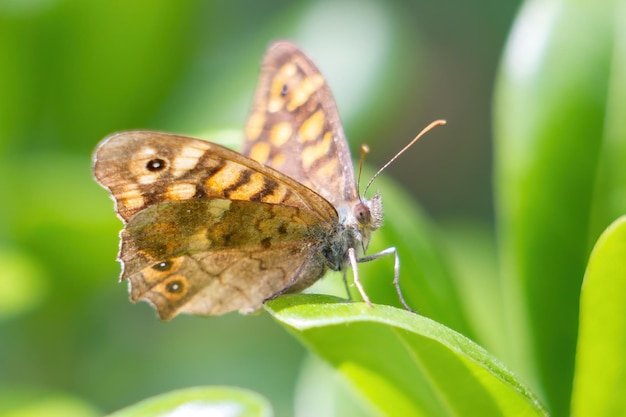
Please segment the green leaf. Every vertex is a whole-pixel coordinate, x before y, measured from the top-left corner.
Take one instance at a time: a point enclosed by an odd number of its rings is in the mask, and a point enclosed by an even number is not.
[[[579,338],[577,352],[572,405],[572,415],[602,417],[626,415],[626,344],[626,327],[623,322],[626,315],[626,215],[613,223],[599,239],[592,253],[586,272],[581,295]]]
[[[226,387],[198,387],[174,391],[145,400],[110,415],[110,417],[150,417],[180,415],[201,415],[237,417],[272,417],[273,413],[269,404],[266,399],[255,393],[242,389]]]
[[[526,1],[510,35],[497,85],[495,109],[495,132],[496,142],[495,173],[497,208],[503,281],[510,320],[509,335],[510,364],[545,397],[548,407],[555,416],[568,416],[577,332],[579,293],[591,244],[596,238],[599,225],[603,228],[608,224],[607,219],[595,220],[593,203],[602,147],[605,140],[606,116],[611,94],[612,57],[615,25],[623,22],[615,16],[616,2],[589,0],[561,0],[542,1]]]
[[[16,388],[0,386],[0,416],[5,417],[94,417],[102,414],[92,405],[83,400],[67,394],[59,393],[53,393],[30,388]]]
[[[429,416],[466,415],[495,416],[545,416],[545,412],[536,399],[508,370],[482,348],[463,336],[427,318],[393,307],[377,305],[370,309],[366,304],[346,302],[329,296],[301,295],[281,296],[265,304],[266,308],[274,318],[293,332],[302,342],[345,376],[377,415]]]

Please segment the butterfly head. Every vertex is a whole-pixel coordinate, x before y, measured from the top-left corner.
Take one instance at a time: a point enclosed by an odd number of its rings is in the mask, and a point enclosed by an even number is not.
[[[377,193],[370,199],[360,198],[354,202],[350,203],[346,202],[336,207],[339,219],[338,227],[332,235],[327,237],[327,247],[325,251],[325,256],[330,268],[334,270],[340,270],[346,265],[348,257],[348,248],[353,248],[357,250],[361,256],[364,254],[369,244],[372,232],[381,227],[382,221],[382,204],[380,195]]]
[[[382,203],[380,194],[376,193],[371,199],[360,198],[356,204],[352,208],[351,216],[352,220],[349,224],[352,224],[352,229],[355,233],[355,240],[360,242],[363,252],[367,249],[372,232],[380,228],[382,221],[383,214],[382,209]]]
[[[360,229],[367,229],[371,231],[377,230],[381,226],[383,213],[382,212],[382,203],[380,194],[376,193],[370,200],[364,199],[360,199],[353,209],[353,215]]]

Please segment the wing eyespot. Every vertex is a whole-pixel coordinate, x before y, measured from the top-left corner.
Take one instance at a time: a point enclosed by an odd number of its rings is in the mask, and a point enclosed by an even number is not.
[[[175,294],[177,295],[183,293],[185,289],[184,287],[184,283],[180,280],[170,280],[165,286],[166,291],[171,294]]]
[[[162,271],[161,272],[169,270],[173,265],[172,261],[162,261],[152,266],[152,268],[158,271]]]
[[[156,172],[161,171],[166,168],[167,164],[166,161],[160,158],[154,158],[147,162],[146,167],[147,170],[151,172]]]

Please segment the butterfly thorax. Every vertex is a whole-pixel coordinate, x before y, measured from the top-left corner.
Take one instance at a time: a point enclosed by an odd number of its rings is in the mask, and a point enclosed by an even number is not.
[[[348,253],[349,248],[354,248],[358,256],[363,256],[368,247],[372,232],[380,227],[382,220],[382,202],[379,194],[377,194],[370,200],[360,200],[342,205],[336,207],[338,215],[338,222],[333,230],[324,237],[322,245],[321,252],[325,259],[328,268],[337,271],[344,270],[346,266],[349,262]]]

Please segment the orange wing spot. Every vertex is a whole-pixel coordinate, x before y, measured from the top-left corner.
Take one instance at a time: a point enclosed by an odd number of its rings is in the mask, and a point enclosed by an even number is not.
[[[216,199],[211,201],[209,210],[209,214],[214,218],[216,222],[221,220],[225,212],[226,212],[230,209],[231,201],[229,200]]]
[[[259,142],[254,144],[249,153],[249,157],[261,163],[266,163],[270,153],[271,147],[267,143],[263,142]]]
[[[297,72],[297,67],[292,61],[282,66],[279,70],[272,83],[269,93],[267,108],[268,112],[274,113],[282,109],[285,105],[286,97],[281,94],[283,86],[287,84],[287,80],[290,80]]]
[[[124,201],[124,206],[126,210],[136,210],[139,208],[143,207],[146,203],[146,202],[143,197],[138,197],[134,198],[129,198],[125,200]]]
[[[290,78],[294,76],[297,73],[298,69],[295,63],[291,62],[289,62],[284,65],[283,65],[279,71],[277,79],[281,79]]]
[[[149,159],[156,155],[157,151],[153,148],[146,146],[141,148],[135,153],[133,159]]]
[[[174,275],[169,277],[159,285],[157,287],[159,293],[167,298],[170,302],[178,300],[184,296],[185,296],[188,290],[188,282],[186,277],[182,275]]]
[[[299,137],[299,141],[304,143],[310,141],[317,139],[321,135],[324,125],[325,121],[325,117],[324,112],[320,109],[314,113],[303,122],[301,126],[298,130]]]
[[[187,236],[187,250],[191,253],[205,251],[211,248],[212,242],[208,240],[206,229],[202,228],[195,233],[191,235]]]
[[[293,111],[302,105],[307,102],[311,95],[315,93],[324,83],[324,79],[320,74],[316,74],[316,75],[303,79],[301,83],[292,91],[291,100],[287,104],[287,111]]]
[[[316,174],[323,178],[337,178],[339,174],[337,169],[339,161],[338,158],[331,158],[316,170]]]
[[[135,210],[144,206],[145,202],[144,198],[140,190],[133,184],[126,184],[121,191],[117,193],[116,198],[121,204],[125,210]]]
[[[145,205],[145,201],[143,197],[139,196],[131,198],[127,198],[123,200],[123,205],[126,211],[127,210],[135,210],[144,206]]]
[[[238,182],[243,173],[248,168],[229,162],[227,162],[223,168],[207,179],[205,185],[207,189],[215,192],[219,195],[223,195],[223,190]]]
[[[248,200],[251,196],[256,194],[260,192],[264,189],[265,185],[263,174],[255,173],[250,175],[249,181],[234,190],[229,194],[228,198],[234,200]]]
[[[265,121],[265,116],[264,111],[257,111],[249,116],[247,124],[245,128],[245,135],[247,140],[252,141],[258,139],[262,132]]]
[[[135,181],[140,184],[151,184],[157,181],[161,174],[161,172],[150,172],[146,167],[151,158],[145,158],[135,159],[133,158],[128,166],[130,171],[133,175],[135,177]]]
[[[278,204],[283,203],[284,199],[287,194],[287,188],[281,185],[280,185],[274,189],[272,193],[264,196],[261,199],[262,202],[272,204]]]
[[[323,139],[315,144],[304,149],[302,153],[302,160],[303,166],[307,169],[311,167],[317,160],[323,157],[329,153],[332,143],[333,137],[332,132],[329,131],[324,134]]]
[[[268,103],[268,112],[273,113],[277,112],[281,110],[284,104],[284,100],[282,97],[278,96],[279,97],[270,97]]]
[[[199,160],[205,152],[207,150],[194,147],[185,146],[180,149],[180,155],[176,157],[172,160],[173,174],[174,177],[178,177],[193,169],[197,166]]]
[[[281,153],[277,153],[272,159],[269,164],[271,166],[276,169],[280,168],[284,163],[285,163],[286,159],[285,155]]]
[[[292,125],[288,122],[282,122],[276,124],[272,129],[269,138],[270,141],[274,146],[279,147],[286,143],[290,139],[292,135],[293,131]]]
[[[129,169],[139,184],[150,184],[156,182],[160,175],[160,172],[154,172],[148,171],[146,167],[149,161],[154,158],[157,152],[154,148],[145,146],[139,149],[130,159]]]
[[[173,184],[168,187],[166,194],[167,198],[173,200],[183,200],[192,198],[196,193],[196,185],[189,183],[179,183],[177,184]]]
[[[182,256],[177,258],[173,258],[151,265],[147,267],[142,270],[143,277],[147,285],[154,285],[159,283],[166,277],[171,274],[176,272],[180,267],[182,263]]]

